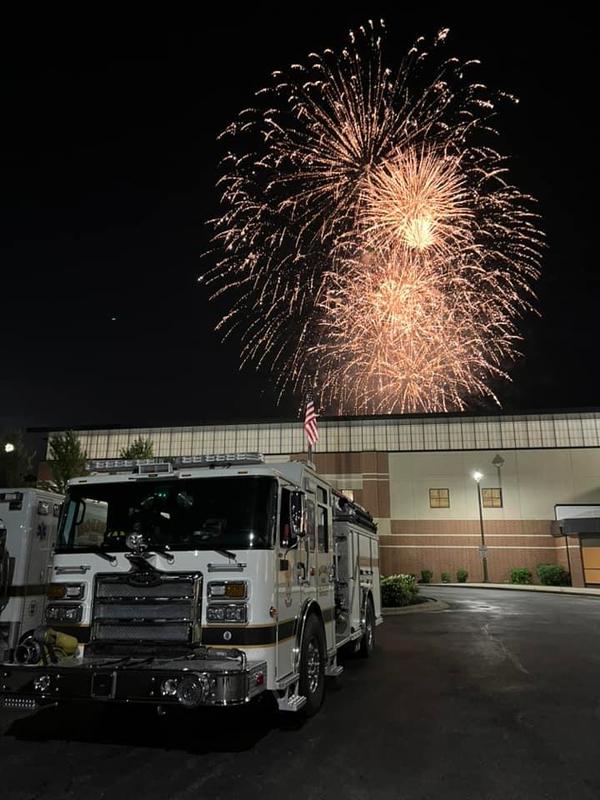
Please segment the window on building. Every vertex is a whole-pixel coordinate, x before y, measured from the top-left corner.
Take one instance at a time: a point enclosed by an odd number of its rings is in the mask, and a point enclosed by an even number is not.
[[[445,488],[431,488],[429,491],[429,503],[431,508],[450,508],[449,493],[449,489]]]
[[[481,491],[483,508],[499,508],[503,507],[502,488],[482,488]]]

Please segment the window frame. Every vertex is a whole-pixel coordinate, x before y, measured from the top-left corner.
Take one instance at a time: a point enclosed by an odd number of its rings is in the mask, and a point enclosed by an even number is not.
[[[504,507],[503,500],[503,492],[502,487],[481,487],[481,492],[482,508],[496,509]],[[498,503],[493,502],[489,502],[490,499],[489,495],[486,499],[486,492],[496,492],[499,494],[490,498],[500,500]]]
[[[446,509],[450,508],[450,492],[449,488],[439,487],[429,488],[429,505],[430,509]],[[434,496],[434,493],[441,493],[439,492],[445,493],[445,496],[438,494]],[[443,500],[447,501],[444,503],[440,502]],[[437,501],[435,504],[433,500]]]

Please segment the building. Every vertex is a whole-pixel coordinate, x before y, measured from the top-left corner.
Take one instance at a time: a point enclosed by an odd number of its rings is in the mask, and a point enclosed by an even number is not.
[[[573,586],[600,584],[600,519],[590,523],[594,504],[600,504],[600,411],[565,411],[523,414],[411,416],[323,418],[319,421],[320,439],[315,455],[316,468],[335,485],[371,511],[378,523],[381,540],[382,573],[433,571],[435,580],[448,571],[454,580],[458,568],[466,569],[472,582],[482,579],[482,555],[486,552],[491,582],[506,582],[512,567],[528,567],[534,574],[538,563],[562,564],[571,571]],[[262,452],[270,460],[301,456],[305,448],[302,424],[297,421],[217,424],[155,428],[84,429],[78,432],[89,458],[114,458],[137,437],[151,438],[156,456],[168,456],[236,452]],[[556,523],[555,506],[581,506],[590,506],[579,529],[577,521]],[[479,486],[473,478],[474,470],[483,473]],[[480,551],[482,525],[487,551]],[[478,494],[480,488],[482,505],[480,521]]]

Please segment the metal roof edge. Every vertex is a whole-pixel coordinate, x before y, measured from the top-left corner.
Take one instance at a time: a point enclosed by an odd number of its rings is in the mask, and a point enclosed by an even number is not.
[[[333,416],[319,415],[320,422],[354,422],[377,421],[438,421],[446,419],[460,419],[464,420],[495,417],[502,418],[560,416],[575,416],[583,414],[600,414],[600,406],[590,407],[538,409],[520,410],[488,410],[464,412],[398,414]],[[286,417],[278,419],[269,418],[260,419],[237,418],[226,420],[201,420],[190,422],[171,424],[123,424],[119,423],[103,424],[82,424],[66,426],[32,427],[26,428],[26,432],[38,434],[60,432],[68,430],[80,431],[147,430],[206,427],[227,427],[243,425],[270,425],[301,424],[303,419]]]

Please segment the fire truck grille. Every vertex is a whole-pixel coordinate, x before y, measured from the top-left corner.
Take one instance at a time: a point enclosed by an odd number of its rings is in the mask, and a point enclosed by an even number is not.
[[[176,574],[131,572],[120,575],[99,575],[96,580],[96,586],[92,628],[92,641],[99,643],[124,643],[156,645],[177,643],[189,644],[199,640],[199,625],[201,617],[201,576],[196,574]]]

